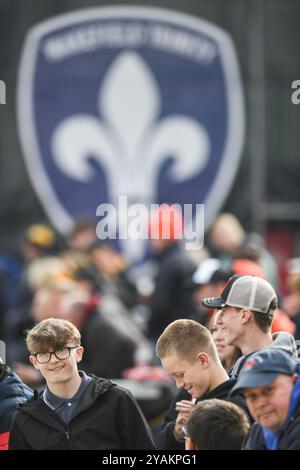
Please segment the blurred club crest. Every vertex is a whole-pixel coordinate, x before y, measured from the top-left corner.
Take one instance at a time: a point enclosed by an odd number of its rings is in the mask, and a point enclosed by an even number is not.
[[[205,204],[205,221],[208,226],[224,201],[234,179],[242,149],[244,134],[244,113],[242,92],[236,56],[231,39],[223,30],[201,19],[163,9],[148,7],[125,6],[86,9],[58,16],[37,25],[28,33],[23,50],[18,81],[18,119],[21,141],[29,174],[33,184],[53,224],[63,233],[71,227],[75,217],[84,213],[95,215],[97,205],[108,202],[116,205],[119,196],[126,195],[130,203],[154,203]],[[136,259],[142,256],[143,249],[127,240],[123,242],[128,254]]]

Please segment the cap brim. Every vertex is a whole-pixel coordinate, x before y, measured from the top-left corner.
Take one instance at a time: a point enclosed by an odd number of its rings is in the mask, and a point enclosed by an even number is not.
[[[261,387],[268,385],[274,381],[278,376],[281,372],[260,372],[262,373],[245,374],[245,376],[240,376],[235,386],[231,389],[230,394],[231,395],[246,388],[250,388]]]
[[[205,307],[210,308],[224,308],[226,305],[222,297],[211,297],[209,298],[204,298],[202,301],[202,303]]]

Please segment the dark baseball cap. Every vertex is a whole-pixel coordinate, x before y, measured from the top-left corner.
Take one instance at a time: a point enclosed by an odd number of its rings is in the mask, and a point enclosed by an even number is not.
[[[263,313],[270,313],[270,304],[275,297],[277,304],[277,297],[274,289],[269,282],[257,276],[243,276],[235,275],[230,278],[222,292],[220,297],[203,298],[202,302],[205,307],[217,309],[223,308],[226,306],[230,306],[240,308],[248,308],[251,310]]]
[[[240,372],[237,382],[231,391],[231,395],[242,389],[256,387],[262,387],[272,383],[281,374],[291,376],[297,371],[297,366],[299,362],[294,359],[291,354],[284,350],[276,347],[269,347],[256,352],[250,355],[246,360]]]

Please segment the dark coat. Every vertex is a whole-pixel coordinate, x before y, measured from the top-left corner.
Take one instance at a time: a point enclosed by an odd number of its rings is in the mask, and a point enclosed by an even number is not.
[[[121,377],[124,370],[133,366],[134,362],[134,354],[136,347],[135,343],[128,337],[122,334],[114,325],[107,321],[101,310],[101,306],[95,295],[95,302],[93,299],[84,312],[82,324],[79,328],[81,333],[81,344],[86,349],[80,366],[86,373],[109,379],[116,379]]]
[[[184,442],[180,442],[175,439],[173,432],[178,413],[175,408],[177,401],[186,400],[191,400],[191,396],[187,391],[182,389],[178,393],[168,411],[160,433],[158,437],[158,443],[159,449],[168,450],[184,450]],[[209,392],[204,394],[197,402],[214,398],[231,401],[241,407],[248,413],[246,403],[244,398],[241,394],[237,394],[232,397],[229,396],[231,390],[237,381],[236,379],[229,379]]]
[[[9,441],[9,449],[16,450],[74,450],[78,449],[83,450],[134,450],[141,449],[152,450],[156,448],[151,435],[151,432],[139,407],[131,393],[107,380],[92,376],[92,380],[81,397],[77,408],[69,424],[65,424],[59,415],[45,404],[41,394],[37,394],[25,404],[19,406],[15,415]]]
[[[7,366],[1,364],[0,369],[0,448],[6,449],[7,445],[12,418],[17,406],[32,397],[33,391],[26,385],[25,385],[15,373],[11,372]]]
[[[158,264],[158,270],[155,285],[155,290],[151,300],[150,309],[151,307],[151,317],[149,323],[149,333],[152,338],[159,337],[168,324],[180,318],[189,318],[194,315],[195,309],[193,302],[192,293],[190,289],[191,278],[195,270],[195,265],[178,244],[175,243],[161,252],[157,258]]]
[[[288,426],[279,438],[278,445],[278,450],[300,450],[300,407],[298,407]],[[261,426],[256,422],[252,426],[245,448],[247,450],[266,450],[266,448]]]

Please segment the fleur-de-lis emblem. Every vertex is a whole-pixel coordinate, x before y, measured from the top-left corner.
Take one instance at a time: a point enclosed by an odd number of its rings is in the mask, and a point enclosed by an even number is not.
[[[141,202],[148,204],[154,201],[158,176],[163,162],[168,158],[172,158],[173,162],[169,169],[169,177],[175,182],[185,181],[199,173],[207,163],[210,145],[208,133],[198,122],[184,115],[176,115],[160,118],[161,97],[158,83],[149,67],[136,52],[121,52],[110,66],[99,89],[98,104],[99,118],[84,114],[79,114],[63,120],[56,128],[52,137],[52,149],[55,162],[62,172],[74,179],[88,183],[93,177],[93,167],[90,163],[91,157],[100,163],[106,175],[110,199],[114,203],[120,195],[127,195],[129,202]],[[126,244],[131,256],[137,256],[140,251],[136,244]]]

